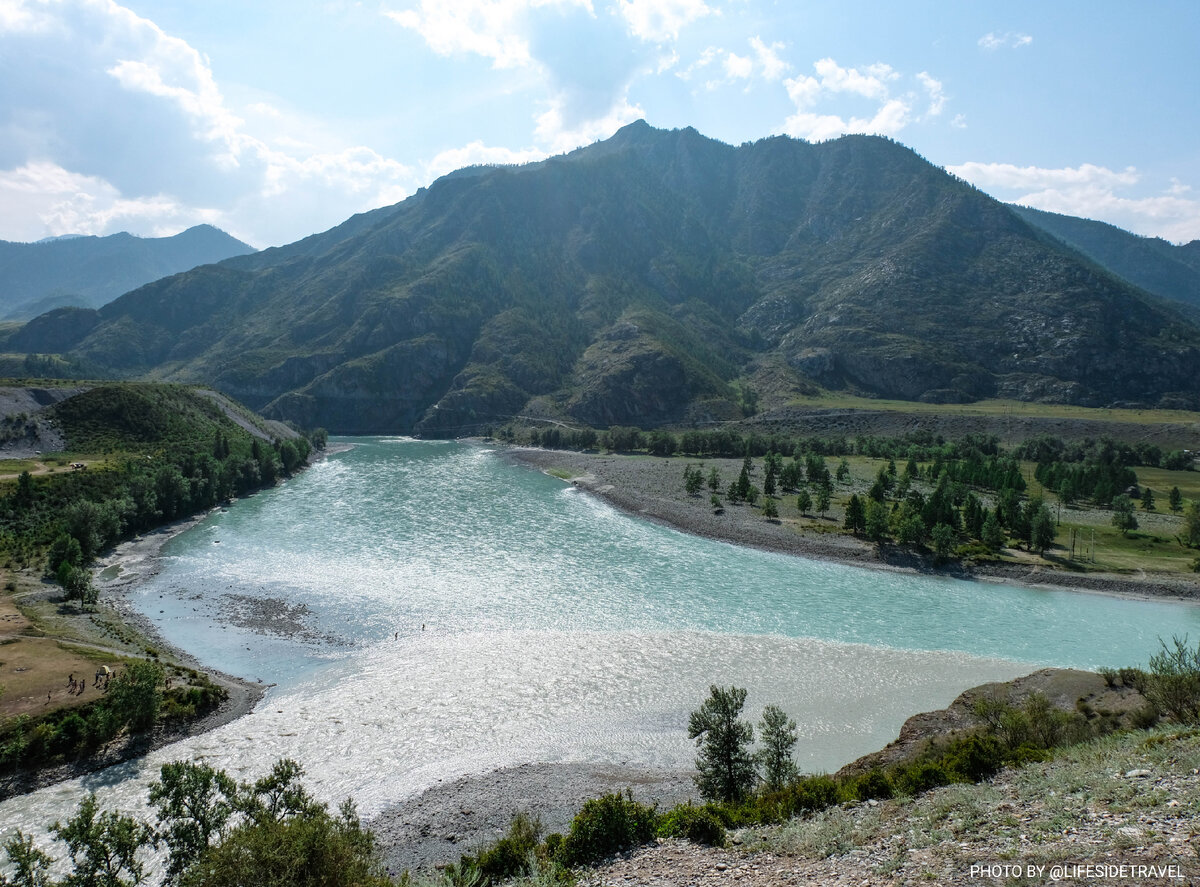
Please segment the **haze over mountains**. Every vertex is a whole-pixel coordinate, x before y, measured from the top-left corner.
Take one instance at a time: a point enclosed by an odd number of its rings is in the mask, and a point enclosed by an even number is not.
[[[148,284],[96,310],[62,309],[36,318],[8,339],[5,352],[61,354],[77,374],[150,377],[210,383],[271,416],[347,433],[394,432],[452,435],[478,431],[531,411],[567,422],[595,425],[709,422],[738,416],[748,390],[766,407],[820,387],[886,397],[949,403],[993,396],[1093,405],[1121,403],[1200,408],[1200,330],[1182,305],[1150,295],[1029,221],[1027,213],[999,203],[888,139],[856,135],[816,145],[779,136],[732,148],[687,129],[663,132],[639,122],[590,147],[523,167],[472,167],[444,177],[400,204],[353,217],[341,226],[287,246],[227,260]]]
[[[103,237],[73,236],[51,238],[35,243],[0,242],[0,318],[23,320],[65,305],[96,308],[137,287],[169,275],[238,255],[254,252],[254,248],[209,225],[197,225],[173,236],[160,238],[140,238],[124,232]]]

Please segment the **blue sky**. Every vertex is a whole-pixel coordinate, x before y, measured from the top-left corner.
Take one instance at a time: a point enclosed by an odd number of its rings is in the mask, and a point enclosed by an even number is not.
[[[1200,238],[1200,60],[1200,2],[1153,2],[776,2],[761,0],[146,0],[0,0],[0,239],[29,240],[66,233],[163,235],[207,221],[259,247],[282,244],[337,224],[353,213],[398,201],[442,174],[469,163],[529,161],[596,141],[638,117],[662,128],[689,126],[732,145],[781,133],[818,142],[848,132],[885,133],[999,198],[1103,221],[1177,242]]]

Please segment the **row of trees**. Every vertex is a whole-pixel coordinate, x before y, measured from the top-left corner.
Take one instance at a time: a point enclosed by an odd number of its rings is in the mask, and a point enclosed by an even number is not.
[[[157,818],[154,826],[126,815],[101,809],[94,794],[85,797],[70,820],[54,823],[50,831],[64,847],[71,870],[62,881],[52,877],[53,859],[20,831],[4,845],[12,872],[0,880],[5,887],[128,887],[149,882],[149,860],[154,848],[166,849],[166,869],[161,883],[173,887],[352,887],[381,887],[392,884],[379,859],[373,835],[364,829],[350,800],[333,813],[310,795],[301,782],[303,770],[296,762],[285,759],[276,763],[270,773],[254,782],[238,784],[227,773],[204,764],[178,761],[161,766],[160,779],[151,785],[148,798]]]

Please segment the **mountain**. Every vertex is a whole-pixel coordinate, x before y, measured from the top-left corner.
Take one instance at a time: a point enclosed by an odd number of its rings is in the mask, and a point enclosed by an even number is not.
[[[1011,210],[888,139],[853,135],[816,145],[779,136],[732,148],[689,129],[662,132],[639,122],[592,146],[522,167],[474,167],[446,176],[399,204],[367,213],[304,240],[153,282],[96,310],[65,309],[36,318],[7,339],[7,352],[60,355],[81,373],[207,382],[271,416],[342,432],[468,433],[523,414],[588,425],[704,423],[740,416],[742,405],[757,396],[764,408],[823,387],[892,398],[952,403],[993,396],[1093,405],[1123,402],[1200,407],[1200,330],[1170,305],[1106,271]]]
[[[1195,316],[1200,317],[1200,239],[1184,245],[1174,245],[1160,238],[1142,237],[1109,224],[1013,205],[1013,210],[1027,221],[1041,228],[1119,276],[1150,293],[1186,304],[1198,312]]]
[[[198,225],[171,237],[141,238],[124,232],[104,237],[70,235],[29,243],[0,242],[0,314],[7,319],[27,319],[52,309],[65,306],[96,308],[137,287],[166,276],[238,255],[254,252],[252,247],[209,225]]]

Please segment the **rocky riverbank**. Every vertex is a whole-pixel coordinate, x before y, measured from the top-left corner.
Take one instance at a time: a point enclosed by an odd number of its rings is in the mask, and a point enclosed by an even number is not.
[[[800,527],[789,521],[766,521],[760,510],[743,505],[725,507],[720,514],[709,507],[707,490],[698,498],[685,496],[682,486],[683,460],[510,447],[504,451],[507,459],[552,473],[624,511],[699,536],[770,551],[876,569],[931,573],[960,578],[1122,595],[1200,601],[1200,578],[1150,574],[1119,575],[1098,573],[1070,572],[1041,563],[995,561],[972,565],[954,563],[936,567],[932,559],[900,546],[874,544],[840,531],[840,521],[831,516]],[[742,461],[713,459],[705,464],[721,467],[724,477],[734,476]]]

